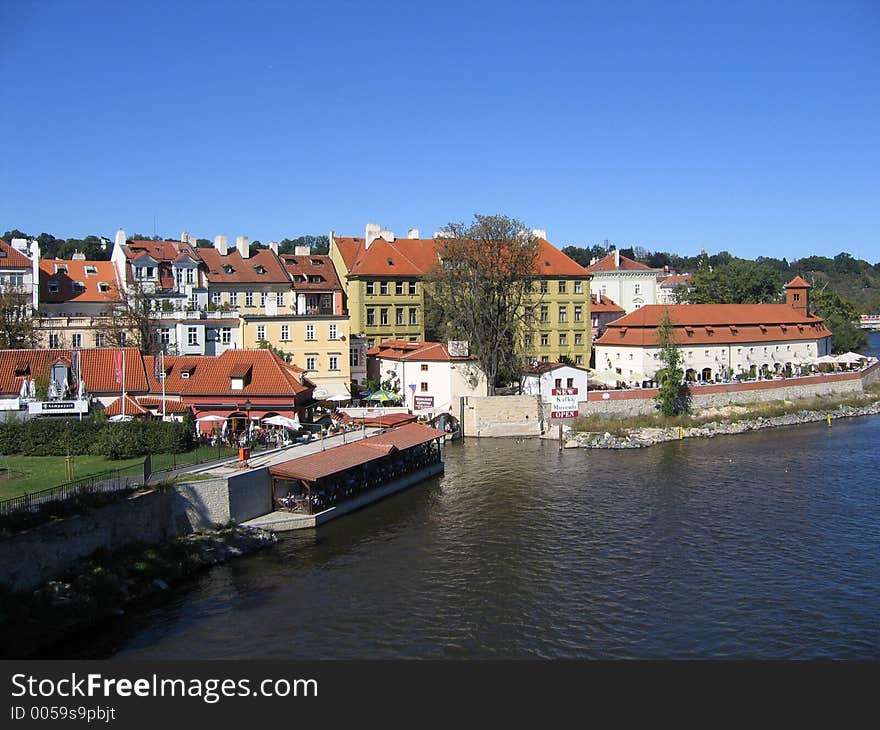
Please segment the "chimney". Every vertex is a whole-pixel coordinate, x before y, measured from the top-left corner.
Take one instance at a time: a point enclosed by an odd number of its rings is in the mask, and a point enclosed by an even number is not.
[[[71,260],[77,260],[82,261],[86,260],[85,254],[77,249],[76,249],[74,253],[71,258]]]
[[[185,244],[189,244],[191,242],[190,239],[190,235],[187,231],[183,231],[180,236],[180,242]]]
[[[249,258],[249,238],[246,236],[236,236],[236,248],[242,259],[246,259]]]
[[[435,239],[442,238],[450,238],[452,237],[450,233],[449,232],[444,230],[439,230],[441,231],[435,231],[434,233],[434,237]]]
[[[547,240],[547,233],[546,229],[532,229],[532,235],[536,238]]]
[[[384,239],[389,242],[394,242],[395,238],[393,231],[385,229],[380,231],[380,236]]]
[[[307,245],[298,245],[294,247],[294,255],[299,256],[309,256],[311,253],[311,247]]]
[[[619,269],[620,267],[620,255],[619,250],[615,248],[614,253],[615,269]]]
[[[365,231],[365,247],[368,248],[375,239],[379,237],[381,228],[379,224],[371,223],[367,223]]]
[[[408,230],[407,239],[420,239],[420,233],[418,228],[412,228]]]
[[[217,250],[220,256],[225,256],[228,254],[227,239],[226,235],[216,235],[214,241],[214,246]]]
[[[120,228],[116,233],[115,238],[115,247],[119,247],[126,244],[126,234],[124,230]]]
[[[270,250],[277,256],[279,253],[279,246],[277,242],[275,241],[270,241],[268,245]]]

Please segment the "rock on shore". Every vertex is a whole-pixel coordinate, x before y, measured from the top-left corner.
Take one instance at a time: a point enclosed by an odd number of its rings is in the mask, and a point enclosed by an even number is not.
[[[771,427],[795,425],[827,420],[828,415],[833,419],[880,414],[880,401],[866,406],[857,406],[842,405],[834,409],[818,411],[810,410],[770,417],[758,417],[742,420],[711,422],[702,426],[649,428],[636,429],[624,436],[617,436],[610,433],[579,433],[569,429],[564,435],[566,448],[591,448],[620,449],[641,448],[664,442],[678,440],[682,438],[709,438],[719,435],[733,435]]]

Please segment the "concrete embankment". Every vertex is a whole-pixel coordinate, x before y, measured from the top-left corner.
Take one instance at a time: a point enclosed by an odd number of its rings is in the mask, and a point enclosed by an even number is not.
[[[126,608],[169,590],[206,568],[272,545],[277,537],[266,531],[236,526],[194,533],[152,546],[131,546],[115,551],[100,551],[34,590],[0,593],[0,655],[9,658],[24,658],[45,652],[58,642],[125,612]]]
[[[776,416],[745,418],[741,420],[730,420],[726,419],[697,426],[650,427],[634,429],[625,435],[614,435],[609,432],[589,432],[577,433],[570,429],[565,434],[565,448],[593,448],[616,449],[645,448],[660,443],[688,438],[709,438],[720,435],[735,435],[772,427],[789,426],[833,419],[873,415],[880,415],[880,401],[863,406],[841,405],[835,408],[824,410],[808,410]],[[613,425],[613,420],[609,420],[609,425]]]

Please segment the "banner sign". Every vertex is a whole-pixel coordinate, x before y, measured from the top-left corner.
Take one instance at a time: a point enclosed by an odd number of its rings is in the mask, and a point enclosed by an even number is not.
[[[553,388],[551,392],[551,418],[574,418],[578,416],[578,390],[575,386],[570,388]]]
[[[434,396],[428,396],[414,395],[414,410],[426,410],[433,409],[434,405]]]

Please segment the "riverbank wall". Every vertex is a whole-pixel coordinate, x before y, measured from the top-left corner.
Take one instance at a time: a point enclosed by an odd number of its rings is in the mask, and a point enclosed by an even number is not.
[[[864,393],[866,388],[880,381],[880,363],[876,363],[863,371],[778,380],[770,380],[740,383],[701,385],[695,385],[690,388],[692,410],[696,413],[704,410],[729,406],[739,406],[778,400],[798,401],[816,398],[849,396]],[[657,388],[607,391],[589,391],[587,400],[579,403],[579,414],[585,416],[631,417],[656,414]],[[549,404],[544,404],[545,416],[549,416]]]
[[[540,436],[543,430],[544,418],[540,396],[468,396],[458,399],[458,404],[453,406],[453,412],[458,412],[464,428],[464,437],[521,437]]]

